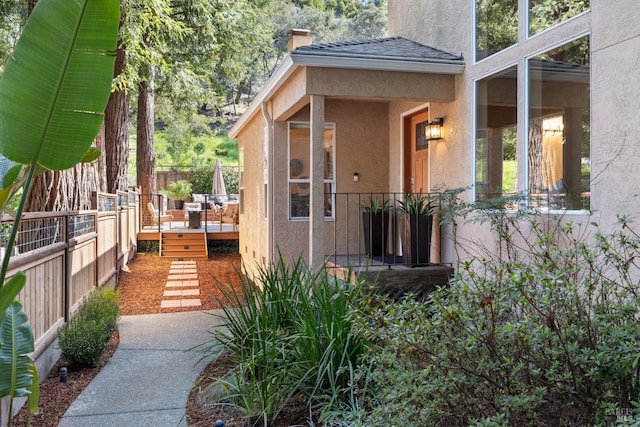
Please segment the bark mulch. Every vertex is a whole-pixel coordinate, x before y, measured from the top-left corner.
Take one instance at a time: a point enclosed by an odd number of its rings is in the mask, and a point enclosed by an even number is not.
[[[208,260],[197,260],[197,266],[200,288],[201,307],[161,309],[160,304],[170,266],[172,260],[151,254],[139,253],[119,276],[117,288],[120,294],[120,315],[131,315],[196,310],[207,310],[220,308],[218,301],[224,300],[217,283],[228,284],[237,287],[240,282],[237,272],[240,267],[240,254],[211,254]],[[62,359],[58,361],[47,378],[41,378],[41,395],[39,408],[40,414],[33,417],[31,425],[42,427],[56,427],[59,421],[71,404],[115,353],[119,340],[117,330],[109,342],[108,347],[98,367],[90,369],[69,370],[67,383],[62,383],[59,379],[59,369],[66,364]],[[27,426],[27,412],[25,407],[14,417],[12,426]],[[198,414],[197,409],[192,409],[191,413]],[[208,368],[205,372],[216,371]]]

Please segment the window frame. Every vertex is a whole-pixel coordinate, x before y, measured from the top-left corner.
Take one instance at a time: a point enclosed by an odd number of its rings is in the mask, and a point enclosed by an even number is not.
[[[591,65],[592,45],[592,35],[590,30],[586,30],[552,44],[547,45],[542,48],[536,50],[523,57],[523,80],[524,92],[523,96],[524,114],[524,128],[522,140],[523,146],[523,178],[519,186],[523,187],[520,191],[525,195],[525,203],[528,209],[531,206],[529,183],[530,177],[529,163],[528,159],[530,147],[529,132],[530,134],[530,101],[531,101],[529,61],[543,54],[554,50],[585,37],[589,40],[589,56]],[[541,209],[544,211],[552,214],[563,213],[570,213],[575,214],[588,212],[592,209],[591,204],[588,208],[580,209],[564,209],[560,208],[552,209]],[[592,69],[590,64],[589,69],[589,125],[591,128],[592,122],[592,107],[593,99],[591,95],[592,79]],[[590,153],[592,148],[592,139],[590,135],[589,141]],[[593,163],[590,156],[589,161],[591,170]],[[563,24],[569,20],[559,23]]]
[[[515,68],[516,74],[516,89],[519,83],[520,73],[522,66],[518,61],[508,63],[501,67],[476,77],[473,81],[472,108],[472,118],[473,122],[472,135],[472,177],[473,187],[472,201],[478,202],[478,193],[476,183],[477,146],[478,126],[478,95],[479,83],[484,80],[502,73],[511,68]],[[521,108],[519,108],[519,94],[517,91],[516,96],[516,142],[517,176],[520,177],[522,158],[520,129],[518,121],[521,116]],[[521,192],[521,184],[518,178],[516,191]]]
[[[473,0],[472,7],[472,23],[473,27],[472,36],[472,45],[473,59],[474,63],[480,63],[496,56],[497,55],[509,50],[514,49],[522,41],[521,30],[521,23],[522,15],[519,10],[520,0],[516,0],[516,16],[517,20],[516,27],[516,39],[514,43],[501,49],[492,54],[480,58],[478,54],[478,27],[479,29],[478,20],[478,0]]]
[[[531,33],[531,4],[533,0],[525,0],[525,6],[524,14],[525,24],[524,28],[525,32],[525,39],[529,39],[540,35],[552,30],[558,26],[579,18],[585,14],[591,12],[591,4],[592,0],[589,0],[589,8],[569,18],[560,21],[550,26],[535,33]]]
[[[483,59],[483,62],[491,60],[496,61],[502,65],[478,75],[472,79],[472,92],[471,115],[473,123],[471,137],[471,168],[472,200],[477,201],[478,191],[476,185],[476,174],[478,122],[477,108],[479,83],[483,80],[506,70],[511,67],[517,66],[517,84],[518,88],[517,103],[523,106],[517,113],[516,134],[517,141],[518,171],[517,192],[523,195],[525,200],[521,206],[514,206],[504,207],[507,211],[519,208],[537,208],[529,201],[529,166],[528,162],[529,148],[530,115],[529,110],[530,104],[529,60],[582,38],[587,37],[589,41],[589,50],[591,56],[593,44],[592,30],[589,28],[552,43],[518,56],[514,61],[502,64],[500,60],[503,55],[510,57],[511,53],[505,53],[509,48]],[[542,210],[551,214],[561,213],[580,214],[588,213],[593,207],[589,206],[588,208],[578,209],[551,208]],[[559,23],[534,36],[554,30],[559,26],[577,18],[590,11],[590,9],[582,13]],[[592,106],[593,100],[590,90],[589,101],[589,121],[592,125]],[[589,85],[592,86],[593,72],[590,66],[589,79]],[[593,141],[591,137],[588,143],[592,152]],[[475,34],[474,36],[474,52],[475,50]],[[590,157],[591,168],[593,163]]]
[[[308,184],[311,192],[311,177],[303,179],[292,179],[289,170],[289,166],[291,163],[291,128],[306,129],[311,129],[311,125],[309,121],[287,121],[287,209],[289,222],[304,222],[309,221],[310,216],[292,216],[292,212],[291,184]],[[331,221],[335,219],[336,167],[336,122],[324,122],[324,131],[332,130],[332,146],[331,155],[332,159],[331,170],[331,174],[332,178],[322,180],[325,187],[329,185],[329,194],[331,198],[331,214],[323,216],[325,221]],[[309,138],[309,157],[311,156],[310,152],[311,148],[311,138]],[[312,195],[309,192],[309,197]]]

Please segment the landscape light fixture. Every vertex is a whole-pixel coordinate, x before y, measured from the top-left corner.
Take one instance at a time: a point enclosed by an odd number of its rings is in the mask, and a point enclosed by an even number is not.
[[[427,141],[435,140],[439,140],[443,138],[443,129],[444,117],[434,119],[425,126],[425,137]]]

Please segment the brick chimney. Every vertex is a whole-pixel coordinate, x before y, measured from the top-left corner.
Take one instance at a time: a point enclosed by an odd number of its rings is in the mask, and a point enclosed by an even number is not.
[[[292,29],[290,37],[288,43],[288,51],[291,51],[295,49],[300,46],[310,45],[312,43],[311,32],[310,30],[302,29]]]

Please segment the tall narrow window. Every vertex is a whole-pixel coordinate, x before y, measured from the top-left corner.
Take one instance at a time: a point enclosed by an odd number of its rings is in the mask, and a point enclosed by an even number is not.
[[[305,219],[309,217],[311,174],[310,151],[310,127],[308,123],[289,123],[289,183],[290,219]],[[324,137],[324,150],[325,154],[324,169],[325,217],[333,217],[333,196],[335,185],[334,136],[335,130],[334,125],[325,124]]]
[[[556,209],[588,209],[590,205],[590,182],[591,174],[590,151],[590,84],[589,37],[584,37],[547,52],[528,60],[528,149],[527,156],[528,178],[528,189],[533,207]]]
[[[269,127],[265,125],[264,129],[263,142],[263,196],[264,218],[267,219],[269,215],[268,213],[269,209],[269,193],[268,189],[269,171]]]
[[[239,199],[239,213],[242,214],[244,213],[244,147],[240,147],[238,151],[238,177]]]
[[[476,0],[475,5],[476,27],[476,60],[481,60],[517,43],[518,39],[518,0]]]
[[[529,34],[533,35],[588,10],[590,6],[590,0],[529,0]]]
[[[517,120],[517,67],[514,66],[476,82],[476,122],[475,157],[475,180],[476,200],[487,200],[517,191],[517,171],[518,167],[517,154],[516,124]]]

